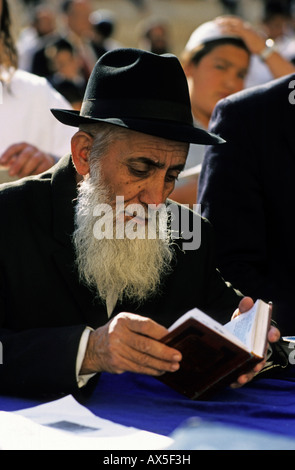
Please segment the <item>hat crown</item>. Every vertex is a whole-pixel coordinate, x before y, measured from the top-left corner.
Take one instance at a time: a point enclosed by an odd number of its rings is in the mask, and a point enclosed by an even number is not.
[[[86,89],[80,115],[91,117],[131,117],[155,119],[166,119],[191,124],[192,118],[188,87],[185,75],[178,59],[172,54],[157,55],[150,52],[129,48],[127,49],[115,49],[104,54],[97,62],[92,72]]]
[[[181,65],[177,57],[171,54],[158,55],[147,51],[129,48],[120,48],[105,53],[96,63],[89,79],[80,111],[76,110],[52,109],[54,116],[61,122],[67,125],[78,127],[83,124],[104,122],[154,136],[175,141],[202,144],[212,144],[224,142],[219,136],[210,133],[194,125],[192,114],[187,80]]]

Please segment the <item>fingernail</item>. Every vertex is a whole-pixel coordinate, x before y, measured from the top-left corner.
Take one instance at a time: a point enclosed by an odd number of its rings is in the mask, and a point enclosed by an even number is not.
[[[181,359],[181,355],[177,354],[173,356],[172,360],[176,362],[177,362],[181,361],[182,357]]]
[[[177,363],[175,363],[171,365],[170,369],[171,371],[175,371],[179,369],[179,364]]]

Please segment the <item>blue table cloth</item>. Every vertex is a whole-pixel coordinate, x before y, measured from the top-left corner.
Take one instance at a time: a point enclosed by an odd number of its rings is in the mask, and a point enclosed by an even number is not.
[[[93,412],[101,417],[129,426],[133,426],[168,436],[185,420],[192,417],[198,417],[219,422],[295,437],[295,368],[291,369],[288,376],[277,379],[258,379],[239,389],[227,389],[210,400],[206,401],[192,401],[175,392],[165,385],[150,377],[140,375],[126,374],[115,376],[104,374],[101,378],[100,383],[92,397],[87,401],[86,406]]]
[[[295,438],[295,367],[290,367],[285,374],[277,378],[259,378],[239,389],[227,389],[207,401],[192,401],[174,391],[154,378],[146,376],[129,373],[118,375],[103,373],[92,396],[81,403],[99,417],[121,424],[168,436],[187,420],[193,418],[200,418],[214,422],[237,426],[244,429],[250,429],[287,437]],[[0,401],[0,409],[6,411],[13,411],[33,406],[41,403],[41,401],[1,396]]]

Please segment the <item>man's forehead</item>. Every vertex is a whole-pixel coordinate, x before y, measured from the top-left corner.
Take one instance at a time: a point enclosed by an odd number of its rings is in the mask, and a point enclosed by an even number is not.
[[[184,156],[182,157],[169,159],[164,157],[160,159],[159,158],[142,156],[137,156],[139,157],[129,157],[128,159],[128,163],[132,164],[133,163],[140,163],[160,169],[170,168],[177,169],[182,169],[185,163],[186,157]]]
[[[164,163],[168,160],[185,160],[190,144],[168,140],[131,131],[130,138],[125,141],[125,145],[119,145],[120,151],[122,156],[128,159],[141,159],[147,158],[152,160],[156,163]]]

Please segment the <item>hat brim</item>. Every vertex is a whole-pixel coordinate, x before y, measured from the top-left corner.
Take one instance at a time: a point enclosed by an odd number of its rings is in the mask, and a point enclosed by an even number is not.
[[[174,122],[147,119],[117,118],[92,118],[80,115],[80,112],[75,110],[55,109],[51,109],[52,114],[62,123],[69,126],[78,127],[82,124],[104,122],[112,124],[147,134],[171,140],[197,144],[206,145],[211,145],[225,143],[225,140],[214,134],[200,128],[188,125],[179,124]]]

